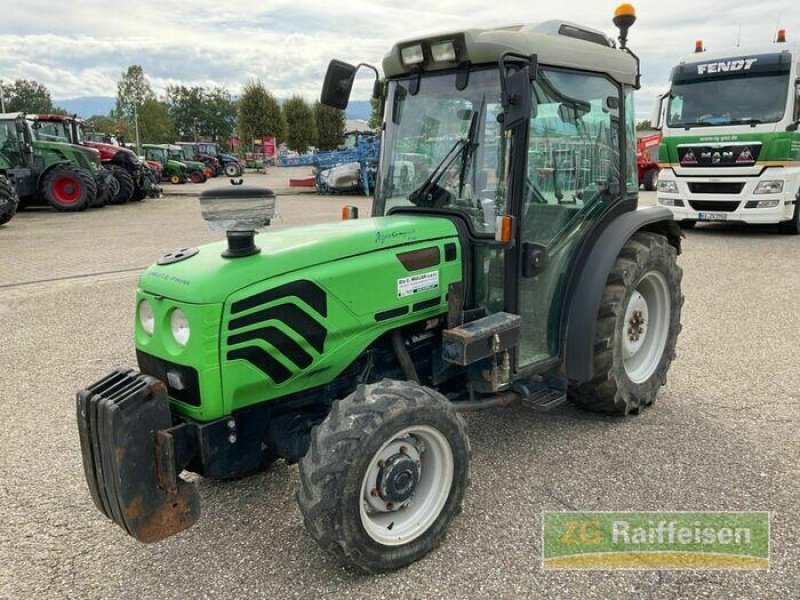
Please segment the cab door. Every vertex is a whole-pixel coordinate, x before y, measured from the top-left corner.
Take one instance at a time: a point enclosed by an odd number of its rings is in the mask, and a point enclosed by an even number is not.
[[[518,216],[520,277],[518,285],[518,312],[522,318],[521,339],[517,354],[517,368],[523,370],[559,357],[561,345],[561,320],[568,275],[577,250],[595,221],[606,212],[612,203],[620,198],[620,116],[623,99],[619,86],[605,76],[572,71],[541,68],[533,86],[535,116],[530,119],[527,149],[527,163],[521,204]],[[538,257],[542,267],[535,270],[523,267],[533,257]]]

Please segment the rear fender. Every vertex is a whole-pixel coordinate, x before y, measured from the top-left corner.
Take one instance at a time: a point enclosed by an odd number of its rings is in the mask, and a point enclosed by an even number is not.
[[[588,258],[577,276],[577,282],[569,304],[566,337],[565,365],[568,379],[574,382],[587,382],[594,378],[594,352],[595,326],[602,296],[608,276],[622,248],[636,231],[649,231],[663,234],[680,254],[681,231],[668,208],[653,207],[627,212],[614,219],[600,235],[591,248],[587,249]]]

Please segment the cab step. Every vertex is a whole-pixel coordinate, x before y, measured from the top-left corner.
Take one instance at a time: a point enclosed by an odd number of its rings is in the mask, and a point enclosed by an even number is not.
[[[553,385],[543,380],[528,380],[526,381],[518,381],[514,385],[512,390],[520,394],[522,403],[532,409],[542,411],[548,411],[565,403],[567,399],[566,391],[558,388],[559,382],[553,382]]]

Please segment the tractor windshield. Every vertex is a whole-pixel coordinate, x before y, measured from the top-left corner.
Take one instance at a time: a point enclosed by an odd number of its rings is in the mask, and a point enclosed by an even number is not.
[[[496,215],[505,213],[505,176],[506,150],[501,126],[496,119],[501,110],[499,74],[496,68],[471,71],[467,87],[457,85],[457,75],[453,73],[429,75],[422,78],[415,93],[411,93],[415,83],[410,79],[392,80],[389,84],[386,109],[386,129],[376,197],[376,214],[384,214],[394,207],[413,206],[459,209],[469,215],[476,232],[489,234],[494,231]]]
[[[35,138],[41,141],[54,141],[69,142],[71,138],[69,124],[65,121],[36,121],[33,127]]]

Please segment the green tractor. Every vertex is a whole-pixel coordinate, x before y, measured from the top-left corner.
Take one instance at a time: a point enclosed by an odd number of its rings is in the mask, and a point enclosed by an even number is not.
[[[113,186],[109,173],[102,168],[99,155],[96,151],[71,144],[62,139],[36,139],[33,124],[23,113],[0,113],[0,172],[13,184],[22,206],[45,203],[60,211],[74,211],[83,210],[91,206],[103,206]]]
[[[186,183],[190,175],[189,167],[182,161],[171,158],[169,154],[170,145],[166,144],[143,144],[142,147],[146,160],[155,162],[160,164],[162,168],[161,173],[162,180],[165,179],[176,185]]]
[[[169,159],[175,161],[185,164],[189,173],[189,177],[192,182],[196,184],[205,183],[211,175],[211,170],[202,162],[187,158],[185,149],[179,145],[169,144],[167,150]]]
[[[278,459],[299,463],[300,483],[297,499],[308,532],[327,552],[371,574],[405,566],[437,547],[460,510],[469,481],[471,448],[461,411],[520,403],[543,412],[570,399],[581,408],[610,415],[634,415],[653,403],[674,358],[682,307],[679,228],[665,208],[639,209],[632,94],[639,84],[638,60],[626,48],[627,29],[636,17],[624,8],[614,18],[620,29],[620,47],[602,32],[566,23],[454,31],[444,35],[411,38],[394,46],[382,62],[386,83],[374,89],[384,106],[383,145],[371,218],[358,218],[354,207],[343,211],[344,221],[255,234],[274,217],[276,197],[268,190],[237,185],[202,193],[200,203],[207,222],[226,231],[227,242],[175,250],[142,273],[136,295],[135,340],[139,370],[119,369],[78,393],[77,413],[86,479],[97,508],[138,540],[153,543],[190,527],[199,517],[200,499],[194,483],[180,476],[185,470],[212,479],[238,478],[261,471]],[[357,67],[332,60],[325,79],[321,101],[341,110],[347,106]],[[425,152],[429,160],[408,160]]]

